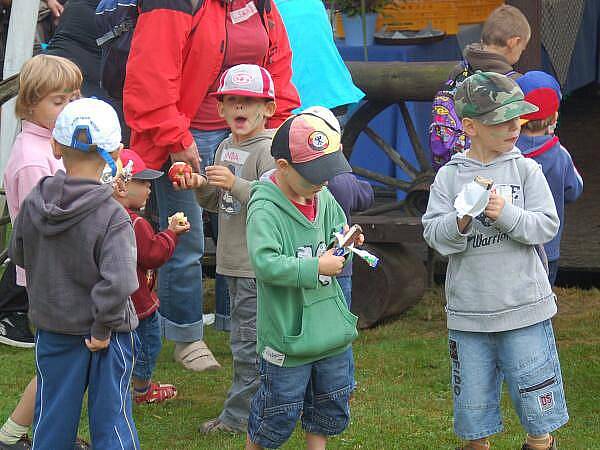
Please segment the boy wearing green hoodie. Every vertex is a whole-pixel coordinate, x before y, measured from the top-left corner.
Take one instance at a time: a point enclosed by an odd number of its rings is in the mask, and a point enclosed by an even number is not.
[[[351,362],[350,343],[357,337],[356,318],[348,309],[341,289],[335,277],[343,268],[345,260],[330,248],[335,234],[346,225],[344,212],[325,186],[331,177],[352,171],[341,150],[340,134],[325,118],[315,114],[304,113],[289,118],[275,133],[271,149],[277,168],[267,173],[252,186],[247,219],[247,239],[250,259],[256,275],[258,294],[257,345],[261,383],[252,400],[248,426],[247,449],[277,448],[287,440],[301,416],[308,449],[324,449],[329,436],[340,434],[349,424],[349,398],[352,388],[349,366]],[[361,234],[357,243],[361,244],[364,239]]]

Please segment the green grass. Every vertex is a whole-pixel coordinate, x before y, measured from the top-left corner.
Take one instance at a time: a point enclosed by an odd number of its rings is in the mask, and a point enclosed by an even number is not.
[[[452,401],[449,386],[449,368],[444,317],[440,294],[437,290],[428,294],[423,301],[396,321],[361,333],[354,346],[357,374],[358,390],[352,402],[352,423],[344,435],[330,440],[329,449],[452,449],[459,443],[452,431]],[[218,415],[229,385],[231,370],[228,335],[208,329],[206,339],[224,368],[218,372],[196,374],[181,370],[172,360],[173,346],[167,342],[160,357],[155,379],[176,384],[179,390],[179,398],[166,404],[135,407],[134,412],[143,449],[242,449],[244,437],[235,436],[201,436],[196,429],[201,422]],[[600,448],[600,291],[559,290],[559,313],[554,322],[562,366],[571,421],[557,433],[561,449],[579,450]],[[34,373],[33,352],[0,346],[0,420],[4,420],[16,403],[20,393]],[[503,398],[505,431],[492,438],[493,449],[519,449],[524,436],[507,396]],[[292,438],[283,448],[288,450],[302,448],[302,433],[298,428]],[[87,420],[82,420],[81,433],[87,436]]]

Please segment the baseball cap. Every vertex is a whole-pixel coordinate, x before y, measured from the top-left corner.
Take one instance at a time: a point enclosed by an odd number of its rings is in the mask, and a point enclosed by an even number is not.
[[[524,94],[525,100],[538,107],[538,111],[521,116],[521,119],[530,120],[536,120],[545,119],[555,114],[558,110],[562,96],[559,83],[552,75],[542,71],[531,71],[526,73],[516,81]]]
[[[221,97],[224,95],[238,95],[248,97],[252,97],[270,99],[274,100],[275,96],[274,89],[274,84],[271,75],[265,68],[252,64],[239,64],[228,69],[221,75],[217,91],[209,95]]]
[[[339,174],[353,171],[352,170],[342,151],[341,140],[341,135],[339,131],[339,124],[333,115],[338,128],[334,127],[336,123],[330,124],[331,117],[323,111],[314,110],[310,112],[303,112],[297,115],[289,117],[277,130],[273,138],[271,149],[272,156],[276,159],[282,158],[288,161],[300,175],[314,185],[319,185]]]
[[[117,167],[113,159],[109,154],[120,149],[121,143],[121,127],[116,112],[107,102],[94,98],[83,98],[74,101],[65,106],[57,118],[53,132],[53,138],[61,144],[85,152],[89,152],[92,145],[96,145],[97,151],[111,168],[114,177],[117,172]]]
[[[132,179],[143,180],[152,180],[158,178],[163,175],[163,172],[148,168],[140,156],[135,152],[129,149],[124,149],[119,153],[119,158],[124,168],[131,162],[132,166]]]
[[[457,89],[454,101],[455,111],[460,118],[470,118],[475,119],[486,125],[492,125],[499,124],[538,110],[537,106],[525,101],[523,93],[516,82],[510,78],[502,74],[491,72],[477,72],[464,80]]]

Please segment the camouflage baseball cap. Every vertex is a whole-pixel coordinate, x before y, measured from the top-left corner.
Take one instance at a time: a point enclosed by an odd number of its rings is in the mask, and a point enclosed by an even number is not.
[[[478,72],[465,79],[457,89],[454,101],[455,111],[461,119],[465,117],[475,119],[486,125],[493,125],[505,122],[526,114],[538,111],[538,107],[524,100],[524,95],[516,82],[507,76],[492,72]]]

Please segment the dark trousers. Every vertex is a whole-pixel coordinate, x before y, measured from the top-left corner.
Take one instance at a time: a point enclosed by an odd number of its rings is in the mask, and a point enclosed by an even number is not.
[[[6,267],[3,275],[0,281],[0,316],[9,313],[20,312],[27,313],[28,309],[28,297],[25,287],[16,285],[16,268],[15,264],[9,261]]]

